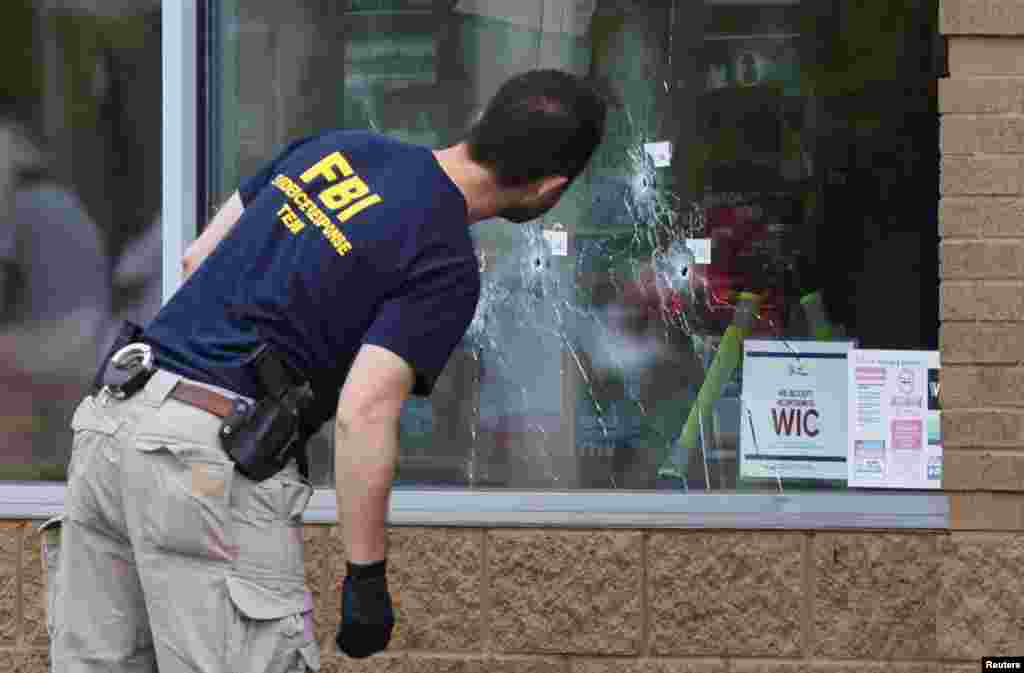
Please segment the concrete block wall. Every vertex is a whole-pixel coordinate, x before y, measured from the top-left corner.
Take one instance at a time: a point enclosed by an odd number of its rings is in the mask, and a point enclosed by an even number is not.
[[[339,611],[338,580],[343,570],[341,535],[336,525],[306,527],[307,579],[314,593],[316,633],[323,652],[323,670],[333,673],[761,673],[839,673],[896,671],[902,673],[964,673],[977,670],[981,656],[1020,654],[1023,640],[1024,537],[993,533],[879,532],[596,530],[397,528],[391,530],[391,586],[400,620],[389,652],[364,661],[337,655],[333,642]],[[0,524],[0,671],[46,671],[45,584],[38,536],[27,521]]]
[[[945,543],[949,554],[942,559],[942,584],[951,591],[940,595],[940,625],[949,624],[943,637],[965,655],[977,655],[1000,639],[1018,654],[1024,651],[1024,597],[1008,596],[990,606],[981,599],[986,587],[1020,573],[1014,558],[1024,546],[1024,333],[1024,182],[1024,125],[1024,4],[1005,0],[941,0],[940,27],[948,42],[949,76],[940,82],[942,176],[940,197],[942,402],[944,410],[945,465],[943,487],[951,496],[951,532]],[[1014,616],[1012,628],[997,635],[1000,627],[985,622],[1000,613]],[[962,586],[949,583],[951,569]]]
[[[945,471],[943,488],[951,492],[954,531],[1000,531],[1011,537],[1024,528],[1024,169],[1024,4],[1007,0],[942,0],[941,29],[948,41],[949,77],[940,81],[942,175],[940,200],[942,400],[944,408]]]

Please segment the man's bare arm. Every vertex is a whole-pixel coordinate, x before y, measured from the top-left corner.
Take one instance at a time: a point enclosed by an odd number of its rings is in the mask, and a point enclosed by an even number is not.
[[[225,237],[240,217],[244,210],[239,193],[236,190],[218,211],[199,237],[188,247],[182,260],[183,280],[188,278]]]
[[[385,559],[387,552],[385,525],[398,451],[398,431],[401,409],[413,386],[414,374],[408,363],[390,351],[373,345],[364,345],[357,355],[340,394],[336,420],[336,481],[339,517],[342,526],[348,560],[354,562],[369,562]]]

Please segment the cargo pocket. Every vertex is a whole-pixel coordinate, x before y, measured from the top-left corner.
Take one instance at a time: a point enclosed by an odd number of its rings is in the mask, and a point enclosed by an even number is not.
[[[146,541],[158,550],[219,561],[233,561],[237,556],[237,546],[234,540],[231,511],[231,499],[234,465],[230,460],[211,457],[209,453],[191,450],[175,442],[159,443],[151,439],[136,438],[139,451],[149,456],[141,480],[130,487],[136,490],[135,505],[140,508],[142,533]]]
[[[227,588],[231,605],[227,630],[226,655],[230,671],[240,673],[254,671],[265,673],[302,673],[320,670],[319,648],[313,630],[312,614],[313,606],[309,592],[293,592],[294,596],[271,590],[251,581],[235,577],[227,577]]]
[[[46,586],[46,626],[50,639],[54,639],[55,627],[55,607],[59,591],[59,587],[57,583],[57,574],[60,557],[60,546],[62,527],[65,516],[61,514],[46,521],[39,527],[38,531],[41,536],[41,558]]]
[[[74,434],[71,454],[67,471],[67,482],[65,510],[68,519],[102,528],[106,526],[102,499],[97,498],[96,481],[103,478],[98,461],[105,452],[109,454],[116,441],[115,436],[121,428],[122,422],[113,416],[92,397],[86,397],[76,408],[71,421],[71,428]]]
[[[314,489],[307,483],[284,475],[271,478],[259,483],[253,482],[240,474],[236,474],[236,502],[233,525],[239,552],[235,568],[240,576],[249,578],[260,577],[303,578],[305,572],[302,516]]]
[[[273,477],[262,482],[251,482],[247,489],[249,503],[245,510],[245,515],[253,519],[268,522],[283,522],[301,526],[303,514],[313,493],[313,487],[307,483],[286,477]]]

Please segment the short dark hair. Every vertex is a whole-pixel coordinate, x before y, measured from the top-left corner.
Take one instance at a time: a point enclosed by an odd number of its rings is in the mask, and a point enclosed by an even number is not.
[[[571,181],[583,170],[603,136],[607,104],[595,87],[578,77],[558,70],[544,69],[525,72],[506,81],[499,89],[469,132],[468,145],[471,159],[493,170],[502,186],[517,186],[548,176],[565,176]]]

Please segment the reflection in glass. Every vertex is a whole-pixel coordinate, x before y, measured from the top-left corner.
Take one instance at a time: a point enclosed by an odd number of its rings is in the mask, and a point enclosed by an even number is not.
[[[148,320],[159,305],[159,261],[160,117],[160,10],[156,1],[125,3],[119,0],[51,3],[13,0],[4,3],[4,20],[0,29],[0,78],[4,84],[0,102],[0,429],[0,479],[64,479],[71,443],[70,416],[85,392],[119,319]]]
[[[330,127],[369,128],[433,147],[454,143],[504,78],[532,67],[555,67],[590,76],[613,103],[606,136],[592,163],[555,210],[526,226],[495,219],[473,226],[484,282],[477,315],[430,400],[410,400],[402,419],[399,484],[411,486],[743,490],[845,487],[834,480],[739,479],[743,338],[770,338],[795,351],[802,339],[854,339],[866,347],[934,348],[937,335],[937,261],[920,254],[937,243],[936,3],[920,0],[879,3],[802,2],[781,4],[547,0],[368,0],[288,5],[242,0],[212,28],[220,36],[217,75],[218,143],[211,143],[212,207],[290,138]],[[331,431],[325,428],[312,451],[322,485],[330,485]],[[899,301],[900,316],[888,318],[880,308]]]

